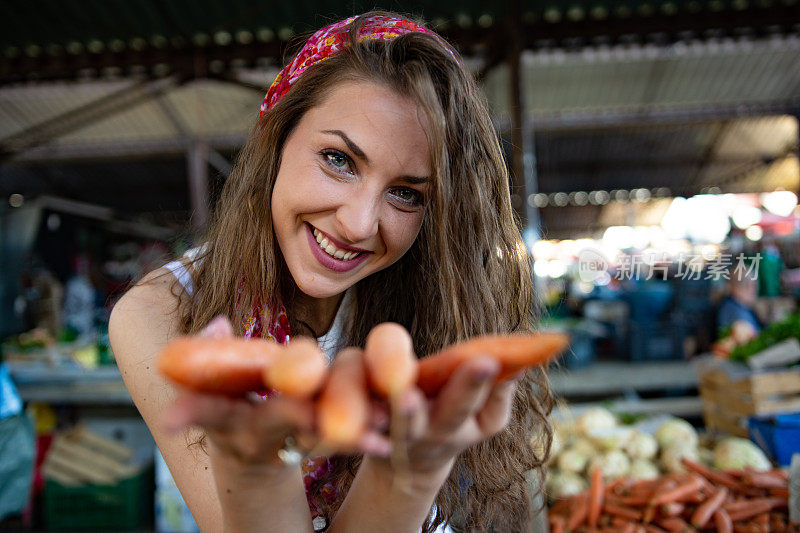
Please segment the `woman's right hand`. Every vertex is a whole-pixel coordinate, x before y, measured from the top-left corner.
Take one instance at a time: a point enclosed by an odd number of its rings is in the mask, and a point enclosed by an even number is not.
[[[302,399],[276,394],[266,399],[232,398],[219,395],[199,393],[180,388],[177,398],[164,414],[162,420],[166,430],[176,433],[190,426],[197,426],[205,432],[209,446],[209,454],[234,464],[285,466],[279,455],[288,437],[293,439],[295,449],[306,454],[320,442],[315,429],[315,402],[311,399]],[[370,414],[371,426],[362,437],[356,450],[334,450],[342,452],[358,452],[381,456],[387,455],[390,450],[390,442],[381,434],[388,426],[388,414],[379,403],[375,403]],[[225,317],[216,317],[198,334],[205,337],[222,338],[233,336],[233,328]]]
[[[208,440],[210,454],[220,455],[228,460],[245,465],[259,464],[280,467],[285,466],[278,454],[290,435],[300,449],[309,450],[316,444],[317,440],[313,433],[314,409],[312,401],[276,395],[264,400],[245,398],[231,398],[218,395],[204,394],[181,389],[177,398],[163,415],[163,423],[167,430],[176,433],[190,426],[196,426],[204,430]],[[220,338],[233,336],[233,328],[225,317],[216,317],[200,332],[201,336]]]

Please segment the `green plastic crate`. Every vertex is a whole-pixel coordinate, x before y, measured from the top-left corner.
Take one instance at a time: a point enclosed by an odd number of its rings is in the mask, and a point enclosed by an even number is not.
[[[118,531],[148,529],[152,527],[154,482],[152,466],[146,468],[136,475],[122,480],[114,485],[98,485],[90,484],[72,487],[50,480],[46,482],[43,497],[44,523],[48,530],[77,530]]]

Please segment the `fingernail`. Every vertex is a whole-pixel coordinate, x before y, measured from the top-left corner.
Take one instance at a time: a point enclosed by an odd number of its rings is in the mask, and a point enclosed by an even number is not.
[[[205,336],[214,338],[217,337],[225,336],[227,329],[227,319],[222,315],[217,315],[208,323],[204,329],[203,334]]]
[[[491,359],[485,359],[478,367],[473,370],[472,375],[473,380],[477,383],[482,383],[491,379],[499,372],[499,364],[495,361]]]
[[[391,453],[391,444],[385,440],[373,434],[367,434],[363,440],[362,445],[364,453],[382,457],[388,457]]]
[[[417,406],[416,400],[410,392],[403,395],[402,399],[400,404],[403,415],[407,416],[407,417],[411,416],[415,413]]]

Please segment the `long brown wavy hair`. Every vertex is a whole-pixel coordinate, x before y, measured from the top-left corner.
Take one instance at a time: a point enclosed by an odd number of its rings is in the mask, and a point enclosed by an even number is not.
[[[481,91],[465,64],[455,60],[444,43],[425,33],[409,33],[388,41],[356,40],[358,27],[366,16],[386,13],[371,12],[351,22],[349,46],[306,71],[287,94],[253,128],[224,187],[205,240],[207,248],[194,262],[196,292],[191,299],[182,299],[180,311],[184,333],[199,332],[216,314],[228,315],[237,331],[242,331],[245,318],[255,303],[279,296],[285,304],[294,331],[292,296],[297,291],[277,245],[269,208],[285,142],[302,117],[343,80],[379,83],[415,100],[426,117],[433,175],[420,234],[408,252],[397,263],[358,282],[343,333],[348,346],[363,346],[370,328],[384,321],[395,321],[409,329],[417,355],[425,355],[476,335],[532,330],[534,305],[531,267],[510,200],[507,167]],[[511,421],[504,431],[462,453],[436,499],[436,514],[423,526],[426,532],[451,519],[459,508],[468,530],[523,531],[531,515],[525,472],[532,472],[539,487],[552,433],[547,420],[553,401],[544,370],[529,371],[517,389]],[[333,504],[311,494],[330,520],[343,500],[357,470],[360,457],[337,457],[327,479],[339,488]],[[532,437],[540,444],[531,447]]]

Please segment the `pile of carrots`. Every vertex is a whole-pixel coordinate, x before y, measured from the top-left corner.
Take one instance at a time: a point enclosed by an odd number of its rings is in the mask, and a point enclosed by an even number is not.
[[[337,364],[329,369],[327,358],[312,339],[294,338],[286,347],[261,339],[181,337],[170,342],[158,356],[159,371],[173,382],[196,392],[240,397],[251,391],[272,389],[293,397],[312,399],[317,407],[318,429],[323,440],[337,448],[351,448],[364,432],[369,419],[369,406],[372,394],[391,401],[414,385],[430,396],[434,396],[446,383],[451,374],[465,361],[480,356],[490,356],[501,363],[497,381],[505,379],[528,367],[546,363],[566,347],[568,338],[563,334],[547,333],[479,337],[450,347],[420,360],[414,355],[412,341],[407,331],[399,324],[385,323],[375,327],[368,336],[362,357],[351,348],[344,349],[337,357]]]
[[[789,524],[787,510],[789,493],[787,473],[779,469],[761,472],[747,469],[740,471],[719,471],[687,459],[682,459],[687,473],[665,475],[646,481],[633,481],[623,478],[604,485],[601,469],[595,469],[592,473],[590,488],[585,492],[557,501],[549,511],[549,520],[552,533],[560,533],[572,531],[593,532],[650,533],[704,531],[737,532],[772,532],[799,531],[798,524]]]

